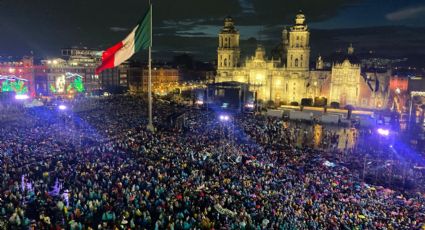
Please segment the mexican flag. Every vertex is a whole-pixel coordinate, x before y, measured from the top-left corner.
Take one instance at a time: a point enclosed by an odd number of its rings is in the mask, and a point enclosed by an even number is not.
[[[118,43],[104,51],[102,55],[102,63],[96,70],[96,75],[100,74],[103,70],[116,67],[130,58],[137,52],[143,49],[147,49],[151,44],[151,13],[152,7],[150,7],[141,21],[131,32],[124,40]]]

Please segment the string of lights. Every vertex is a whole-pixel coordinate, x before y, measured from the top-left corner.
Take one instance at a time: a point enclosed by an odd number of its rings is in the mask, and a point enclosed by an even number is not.
[[[27,79],[16,77],[18,76],[12,75],[0,75],[0,80],[15,80],[24,81],[28,81]]]

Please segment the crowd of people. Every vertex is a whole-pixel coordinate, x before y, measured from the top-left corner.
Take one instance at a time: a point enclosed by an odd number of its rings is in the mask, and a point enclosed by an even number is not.
[[[331,147],[337,139],[331,132],[324,142],[317,148],[305,141],[300,146],[296,134],[297,127],[285,124],[281,120],[247,114],[232,115],[230,120],[222,122],[214,111],[204,111],[168,103],[156,103],[154,121],[157,131],[153,133],[146,130],[146,106],[142,98],[122,96],[108,99],[97,100],[95,109],[77,109],[78,103],[73,106],[73,110],[63,111],[43,107],[25,110],[19,120],[0,122],[0,228],[9,229],[360,229],[419,229],[425,226],[425,193],[392,190],[376,185],[365,183],[358,172],[350,167],[346,157],[339,157],[337,148]],[[186,112],[183,132],[168,126],[165,117],[175,112]]]

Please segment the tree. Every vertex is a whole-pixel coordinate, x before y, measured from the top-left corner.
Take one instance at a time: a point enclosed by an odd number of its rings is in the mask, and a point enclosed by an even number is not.
[[[309,98],[303,98],[301,101],[301,105],[304,106],[312,106],[313,104],[313,99]]]
[[[315,97],[314,100],[314,106],[319,107],[323,107],[327,105],[327,98],[323,97]]]
[[[340,103],[338,102],[331,102],[330,105],[331,108],[338,109],[340,107]]]
[[[354,109],[355,108],[351,105],[346,105],[344,108],[348,110],[347,113],[347,119],[351,119],[352,113],[352,112]]]
[[[346,105],[344,108],[344,109],[349,110],[354,110],[355,109],[354,106],[350,105]]]
[[[275,108],[276,107],[274,101],[270,100],[268,101],[267,102],[267,108]]]

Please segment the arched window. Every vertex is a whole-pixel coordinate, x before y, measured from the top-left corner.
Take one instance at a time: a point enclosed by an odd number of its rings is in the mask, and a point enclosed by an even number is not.
[[[224,66],[227,67],[227,58],[225,58],[224,61]]]
[[[298,67],[298,59],[295,59],[295,67]]]

